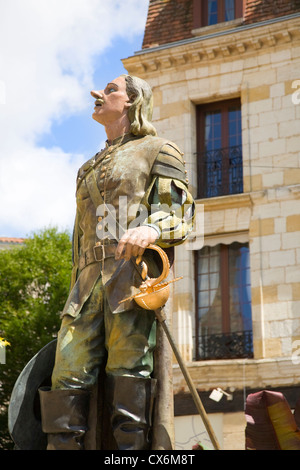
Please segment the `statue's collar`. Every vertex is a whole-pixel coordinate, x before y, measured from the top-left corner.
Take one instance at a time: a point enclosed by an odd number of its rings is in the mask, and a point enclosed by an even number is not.
[[[105,150],[110,150],[115,147],[115,148],[119,147],[124,144],[131,140],[138,140],[143,138],[147,136],[141,135],[135,135],[131,133],[125,133],[124,135],[120,136],[115,139],[111,141],[106,140]]]
[[[105,144],[106,149],[110,147],[123,144],[132,139],[136,137],[131,133],[126,133],[116,138],[111,141],[106,140],[106,146]]]

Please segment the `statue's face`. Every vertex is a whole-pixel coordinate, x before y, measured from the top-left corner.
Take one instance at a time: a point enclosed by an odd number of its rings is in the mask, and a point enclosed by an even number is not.
[[[126,90],[126,85],[125,78],[121,76],[108,83],[105,89],[97,91],[91,91],[91,95],[96,98],[94,110],[93,119],[105,126],[109,125],[118,120],[123,116],[127,115],[128,109],[130,106],[130,102]]]

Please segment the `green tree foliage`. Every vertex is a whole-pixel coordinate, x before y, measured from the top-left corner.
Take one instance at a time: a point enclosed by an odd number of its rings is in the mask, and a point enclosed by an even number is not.
[[[68,294],[72,262],[72,253],[70,237],[67,232],[60,232],[55,228],[49,228],[34,234],[24,242],[22,246],[0,251],[0,336],[6,339],[10,344],[6,349],[6,364],[0,364],[0,448],[10,448],[10,441],[7,429],[7,409],[12,389],[19,374],[27,363],[41,348],[55,337],[60,325],[60,315]]]

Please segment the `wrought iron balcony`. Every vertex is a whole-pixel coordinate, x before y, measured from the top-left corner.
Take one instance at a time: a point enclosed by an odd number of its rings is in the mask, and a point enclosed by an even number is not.
[[[244,330],[246,331],[223,334],[200,335],[198,339],[198,360],[219,359],[249,358],[253,358],[252,330]]]
[[[243,171],[242,148],[240,144],[239,146],[235,146],[197,153],[198,161],[198,198],[207,198],[225,195],[243,193]]]

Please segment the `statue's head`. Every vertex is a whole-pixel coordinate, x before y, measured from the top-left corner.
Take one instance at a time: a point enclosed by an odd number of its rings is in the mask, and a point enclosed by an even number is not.
[[[151,123],[153,107],[153,97],[151,88],[147,82],[137,77],[124,74],[123,77],[125,78],[127,94],[132,103],[128,111],[128,118],[130,122],[130,132],[136,135],[157,135],[156,131],[152,123]]]

